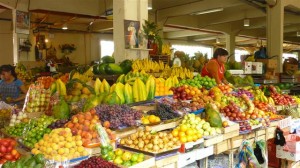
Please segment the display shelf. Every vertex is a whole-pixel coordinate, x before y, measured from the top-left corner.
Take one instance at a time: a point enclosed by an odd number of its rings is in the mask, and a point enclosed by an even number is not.
[[[150,49],[140,48],[129,48],[126,50],[132,50],[145,51],[152,51],[154,49]]]

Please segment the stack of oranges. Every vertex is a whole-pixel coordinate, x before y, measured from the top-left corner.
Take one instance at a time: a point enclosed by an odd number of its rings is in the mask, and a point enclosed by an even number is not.
[[[45,89],[48,89],[55,80],[53,77],[48,76],[46,77],[39,77],[37,80],[38,83],[44,86]]]
[[[169,89],[171,88],[165,85],[165,80],[161,78],[157,78],[155,79],[156,87],[155,96],[162,96],[171,95],[174,93]]]
[[[191,142],[196,141],[201,138],[202,138],[202,134],[197,131],[197,129],[188,127],[187,125],[183,124],[182,124],[176,128],[172,131],[172,134],[173,136],[178,138],[182,144],[186,143],[187,142]]]
[[[160,123],[161,121],[161,119],[157,116],[153,115],[149,115],[147,116],[143,116],[141,119],[142,123],[145,125],[149,124]]]

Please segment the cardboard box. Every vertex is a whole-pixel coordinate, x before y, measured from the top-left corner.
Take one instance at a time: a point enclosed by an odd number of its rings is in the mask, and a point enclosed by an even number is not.
[[[247,74],[252,74],[252,62],[245,62],[244,65],[245,63],[244,68],[244,73]]]
[[[263,72],[263,63],[261,62],[252,62],[252,74],[262,74]]]
[[[256,62],[263,62],[261,63],[266,64],[264,65],[268,68],[272,68],[276,69],[277,67],[277,59],[256,59]]]

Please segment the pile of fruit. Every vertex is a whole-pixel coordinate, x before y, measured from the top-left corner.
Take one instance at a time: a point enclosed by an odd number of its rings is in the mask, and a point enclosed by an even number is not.
[[[137,132],[127,137],[121,139],[120,142],[121,145],[130,147],[131,148],[138,149],[143,151],[154,152],[154,153],[161,152],[176,148],[180,146],[181,144],[178,138],[167,132],[163,132],[151,133],[150,127],[149,129],[147,126],[145,130],[140,130]]]
[[[195,96],[201,95],[201,91],[196,87],[194,87],[186,85],[183,85],[175,88],[173,87],[169,90],[172,90],[174,94],[173,95],[173,99],[178,100],[190,100]]]
[[[169,78],[165,80],[162,78],[156,78],[155,81],[156,85],[155,96],[162,96],[171,95],[174,93],[169,89],[173,86],[175,85],[173,84],[178,82],[178,81],[177,77],[169,77]],[[173,80],[174,79],[176,80]]]
[[[18,114],[14,114],[11,116],[11,120],[10,121],[9,126],[16,126],[14,125],[22,122],[26,122],[25,123],[28,121],[27,114],[24,112],[19,112]]]
[[[143,116],[141,119],[142,124],[146,125],[150,124],[154,124],[162,122],[161,121],[159,117],[154,115],[145,115],[147,116]]]
[[[191,69],[180,67],[173,67],[171,68],[165,68],[161,74],[160,77],[165,78],[169,78],[167,77],[173,76],[171,77],[175,76],[181,79],[193,79],[194,76],[193,71],[189,70]]]
[[[107,105],[100,105],[95,108],[96,112],[102,123],[106,121],[109,121],[111,130],[112,129],[117,129],[123,127],[127,127],[134,126],[138,123],[135,121],[141,119],[142,115],[142,112],[137,110],[133,109],[126,105],[111,105],[113,106]]]
[[[172,119],[180,117],[180,115],[173,110],[172,109],[170,106],[162,103],[157,103],[156,106],[156,110],[151,110],[146,113],[149,115],[153,115],[158,117],[163,121]]]
[[[32,112],[43,112],[47,110],[49,106],[50,101],[51,91],[47,89],[44,89],[43,86],[39,85],[36,85],[32,84],[29,89],[28,93],[27,93],[24,107],[25,112],[31,113]]]
[[[70,89],[68,89],[67,94],[68,94],[65,98],[67,102],[77,102],[81,99],[86,99],[93,95],[92,94],[89,88],[78,82],[74,82],[74,83]]]
[[[85,168],[89,167],[94,168],[103,168],[101,167],[110,168],[119,168],[119,167],[110,162],[109,162],[105,160],[100,157],[94,156],[93,156],[89,158],[88,159],[81,162],[79,163],[81,164],[76,165],[75,168]]]
[[[58,120],[52,123],[48,126],[48,128],[53,129],[59,128],[63,128],[66,123],[70,121],[67,119],[60,119],[62,120]]]
[[[90,111],[92,112],[88,112],[82,113],[82,112],[72,116],[71,120],[66,124],[65,125],[66,127],[70,129],[73,135],[73,136],[80,135],[82,139],[83,145],[83,146],[87,147],[91,145],[92,144],[98,144],[99,146],[99,136],[95,128],[96,123],[98,123],[100,122],[99,118],[95,113],[95,111]]]
[[[12,109],[11,111],[11,108],[1,108],[0,111],[0,128],[2,128],[8,123],[11,113]]]
[[[295,99],[289,95],[285,94],[273,93],[271,95],[271,99],[272,97],[276,105],[294,105],[295,103]]]
[[[19,159],[20,157],[20,153],[15,149],[17,142],[15,140],[6,138],[7,139],[1,139],[0,137],[0,164],[2,164],[6,162],[7,161],[15,161]]]
[[[3,164],[2,168],[12,168],[27,167],[44,168],[46,166],[46,162],[44,158],[43,154],[39,154],[35,155],[31,155],[23,156],[19,159],[16,161],[8,161],[4,164]]]
[[[198,74],[197,76],[196,76],[192,79],[181,80],[178,85],[180,86],[183,85],[187,85],[199,88],[203,88],[202,87],[209,89],[207,88],[211,88],[215,86],[216,86],[216,82],[215,79],[211,78],[207,76],[203,77],[202,76]]]
[[[48,76],[46,77],[39,77],[37,80],[37,82],[40,86],[41,85],[46,89],[50,88],[51,84],[56,80],[52,77]]]
[[[35,144],[33,149],[30,151],[35,155],[40,153],[44,154],[45,158],[48,159],[54,160],[58,162],[64,161],[80,157],[81,156],[87,156],[88,152],[84,149],[81,136],[77,135],[78,136],[73,136],[70,128],[59,128],[58,129],[54,129],[50,134],[45,134],[43,138]]]
[[[30,127],[28,123],[20,122],[22,123],[15,124],[14,126],[10,126],[5,128],[5,132],[9,135],[15,137],[19,137],[23,135],[23,133],[28,129],[25,127]]]
[[[51,132],[51,129],[47,128],[51,123],[55,121],[56,120],[52,117],[50,117],[48,116],[44,115],[42,116],[36,120],[32,120],[30,121],[28,126],[26,126],[27,129],[22,137],[24,145],[30,148],[33,148],[36,143],[41,139],[42,139],[44,134],[47,134]]]
[[[134,61],[132,65],[132,70],[135,71],[143,71],[152,73],[155,72],[161,72],[166,69],[167,69],[171,68],[166,64],[166,66],[162,61],[156,62],[148,59],[144,59],[140,60],[138,59]]]

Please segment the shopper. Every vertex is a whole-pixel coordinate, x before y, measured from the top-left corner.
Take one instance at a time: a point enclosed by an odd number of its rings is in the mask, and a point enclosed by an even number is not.
[[[27,90],[21,80],[17,79],[17,75],[13,66],[9,65],[2,65],[0,69],[1,71],[1,76],[2,80],[0,82],[0,93],[2,100],[3,101],[4,101],[11,104],[19,104],[17,105],[23,104],[23,99],[24,101],[27,91]]]
[[[225,71],[225,67],[224,64],[226,63],[228,55],[228,53],[225,49],[221,48],[217,48],[214,52],[213,57],[202,69],[201,75],[204,76],[210,76],[208,77],[214,78],[217,84],[228,84],[228,83],[224,76]]]

